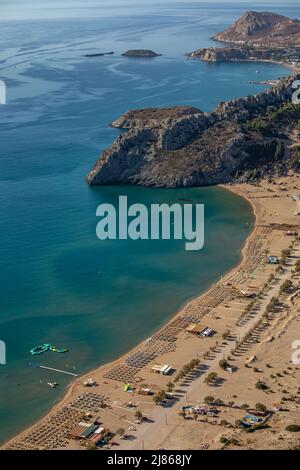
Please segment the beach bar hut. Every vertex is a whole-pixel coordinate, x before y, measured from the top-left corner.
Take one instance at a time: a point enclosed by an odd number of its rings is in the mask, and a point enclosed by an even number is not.
[[[154,373],[158,373],[162,375],[167,375],[171,372],[172,368],[170,365],[154,365],[151,369],[150,371]]]
[[[92,442],[97,445],[98,443],[102,441],[103,437],[104,438],[108,431],[103,427],[100,427],[96,429],[93,434],[89,437],[89,441]]]
[[[100,427],[89,423],[81,422],[71,430],[70,434],[69,434],[71,438],[75,439],[84,440],[90,437],[90,436]]]
[[[207,326],[201,334],[202,337],[209,337],[214,335],[214,330],[212,328],[208,327]]]
[[[200,324],[190,324],[186,329],[187,332],[191,334],[198,335],[199,335],[205,330],[205,326],[204,326]]]
[[[150,396],[152,392],[150,388],[145,388],[141,387],[143,388],[139,388],[137,391],[138,394],[148,396],[149,394]]]
[[[83,382],[83,385],[86,387],[91,387],[96,386],[96,381],[94,379],[90,378],[88,379],[87,380]]]

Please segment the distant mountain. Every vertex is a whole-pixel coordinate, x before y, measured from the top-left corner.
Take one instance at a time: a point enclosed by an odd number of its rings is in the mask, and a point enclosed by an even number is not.
[[[291,44],[294,45],[300,45],[300,21],[296,19],[291,19],[284,16],[269,12],[262,12],[248,11],[230,27],[226,30],[215,35],[214,39],[224,42],[238,44],[246,44],[260,46],[267,46],[278,47]]]

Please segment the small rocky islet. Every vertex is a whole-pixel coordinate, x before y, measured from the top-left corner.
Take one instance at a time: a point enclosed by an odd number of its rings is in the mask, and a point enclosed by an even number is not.
[[[157,53],[151,50],[137,49],[139,50],[129,50],[123,53],[122,56],[127,57],[146,58],[152,58],[161,56],[162,54]]]
[[[109,55],[113,55],[114,53],[112,50],[111,52],[99,53],[89,53],[84,55],[84,57],[88,58],[101,57]]]

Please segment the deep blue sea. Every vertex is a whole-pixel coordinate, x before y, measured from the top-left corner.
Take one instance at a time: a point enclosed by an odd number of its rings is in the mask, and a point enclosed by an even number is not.
[[[186,59],[184,53],[212,44],[211,36],[227,26],[254,4],[222,2],[218,5],[187,2],[125,5],[94,2],[75,2],[72,10],[69,2],[64,10],[53,6],[39,12],[32,6],[23,17],[16,1],[0,6],[0,78],[7,84],[7,105],[0,107],[0,287],[0,338],[7,343],[7,365],[0,367],[0,440],[4,440],[41,416],[63,394],[69,378],[29,367],[31,347],[47,342],[71,349],[67,355],[47,354],[38,359],[43,364],[82,373],[122,354],[141,340],[148,337],[186,302],[209,287],[216,279],[239,262],[242,246],[253,225],[253,213],[245,201],[227,191],[215,188],[162,190],[127,187],[88,188],[85,177],[102,150],[109,146],[120,133],[108,124],[129,109],[153,106],[194,105],[205,111],[212,110],[220,101],[259,92],[266,87],[250,85],[248,80],[275,78],[289,74],[288,70],[273,64],[210,64]],[[116,202],[119,195],[128,195],[129,201],[142,203],[163,202],[171,203],[186,199],[205,204],[205,248],[199,252],[187,252],[180,241],[100,242],[96,237],[96,208],[102,202]],[[152,60],[123,58],[120,53],[132,48],[150,48],[164,55]],[[298,8],[287,3],[271,9],[296,17]],[[87,59],[85,53],[114,51],[115,55]],[[61,384],[55,391],[46,386],[51,379]],[[266,5],[255,3],[256,9],[267,9]]]

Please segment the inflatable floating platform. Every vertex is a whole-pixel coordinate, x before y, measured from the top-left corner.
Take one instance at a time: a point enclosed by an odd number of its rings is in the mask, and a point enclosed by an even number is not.
[[[30,351],[31,355],[40,355],[46,352],[50,351],[58,353],[64,353],[68,352],[68,349],[66,348],[62,348],[60,349],[50,344],[45,344],[38,346],[31,349]]]

